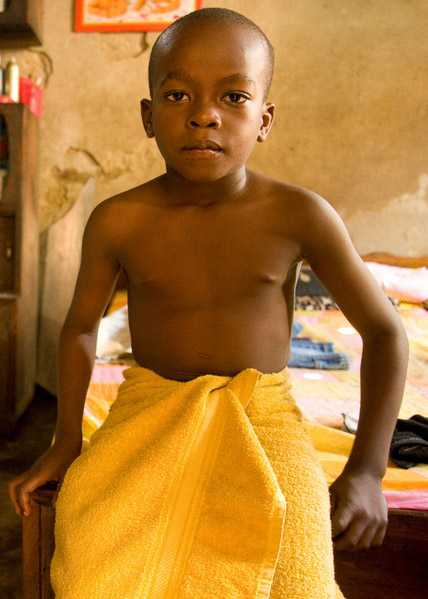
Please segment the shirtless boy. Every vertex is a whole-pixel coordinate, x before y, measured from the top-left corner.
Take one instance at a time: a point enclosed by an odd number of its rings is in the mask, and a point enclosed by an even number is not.
[[[387,466],[390,443],[402,398],[408,361],[408,343],[400,319],[359,256],[338,213],[316,192],[251,171],[245,165],[256,143],[266,141],[274,119],[275,105],[267,100],[273,68],[273,52],[269,41],[253,22],[229,10],[203,9],[178,20],[160,35],[152,51],[149,68],[150,99],[141,100],[142,119],[147,136],[155,139],[165,162],[165,173],[135,188],[101,202],[91,214],[83,236],[81,266],[72,303],[60,336],[58,414],[55,444],[28,470],[9,483],[9,494],[18,514],[31,511],[30,493],[49,479],[60,479],[81,450],[83,406],[94,362],[98,325],[113,292],[121,267],[128,277],[129,324],[135,361],[167,378],[184,381],[206,373],[233,375],[250,366],[264,373],[279,372],[288,362],[296,268],[305,258],[363,339],[361,374],[361,413],[354,446],[344,471],[330,487],[333,537],[336,549],[363,549],[382,544],[387,524],[387,506],[380,486]]]

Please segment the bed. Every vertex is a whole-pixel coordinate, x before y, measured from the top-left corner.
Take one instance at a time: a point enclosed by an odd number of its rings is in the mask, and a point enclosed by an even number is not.
[[[419,464],[408,469],[399,468],[390,460],[382,485],[388,505],[389,520],[387,533],[383,545],[369,550],[335,552],[336,579],[347,599],[421,599],[428,595],[428,577],[425,566],[428,562],[428,464]],[[339,309],[305,310],[296,308],[295,318],[303,327],[301,334],[316,340],[332,340],[339,351],[345,352],[349,359],[349,370],[325,370],[301,368],[290,368],[295,398],[305,418],[305,425],[310,433],[329,484],[333,482],[343,469],[352,446],[354,435],[344,428],[344,415],[358,417],[359,401],[359,368],[362,344],[361,339]],[[53,597],[49,582],[49,566],[54,547],[55,500],[58,490],[56,481],[50,481],[32,493],[34,508],[29,519],[23,519],[23,581],[24,599],[47,598]],[[410,346],[410,360],[405,392],[399,418],[407,418],[418,413],[428,418],[428,311],[423,303],[400,302],[397,307],[408,335]],[[102,424],[115,397],[119,385],[123,379],[122,371],[133,363],[132,355],[126,355],[109,362],[99,360],[95,363],[86,399],[82,426],[84,451],[94,431]],[[382,254],[369,254],[363,258],[368,262],[424,269],[428,264],[428,258],[411,259]],[[126,278],[121,277],[105,315],[114,313],[126,304]]]

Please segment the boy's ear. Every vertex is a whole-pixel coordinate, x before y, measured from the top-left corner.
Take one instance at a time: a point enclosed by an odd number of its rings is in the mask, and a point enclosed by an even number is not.
[[[140,103],[141,113],[143,123],[146,133],[149,138],[154,137],[154,133],[152,119],[152,104],[151,100],[145,99],[141,99]]]
[[[272,103],[265,103],[263,112],[262,117],[262,122],[257,139],[258,142],[263,142],[267,137],[271,128],[273,121],[275,110],[275,105]]]

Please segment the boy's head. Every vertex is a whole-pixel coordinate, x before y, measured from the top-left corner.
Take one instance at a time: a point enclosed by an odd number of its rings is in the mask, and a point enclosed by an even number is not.
[[[149,88],[152,98],[156,77],[156,71],[158,63],[162,55],[168,52],[173,46],[180,34],[192,28],[196,32],[200,26],[210,25],[220,32],[222,28],[229,26],[234,26],[243,28],[247,32],[249,44],[251,36],[255,42],[259,42],[265,49],[264,89],[263,100],[265,101],[268,95],[272,81],[274,66],[274,50],[269,40],[262,30],[252,21],[243,15],[230,9],[214,8],[207,8],[194,11],[176,21],[163,31],[156,41],[151,52],[148,70]]]
[[[167,165],[191,180],[215,180],[245,164],[256,142],[266,139],[272,124],[274,105],[266,102],[273,74],[274,52],[269,40],[256,24],[242,15],[228,9],[207,8],[195,11],[176,21],[161,33],[152,49],[149,64],[149,84],[151,100],[145,99],[141,101],[142,116],[147,135],[155,138]],[[186,146],[209,140],[216,143],[222,148],[217,155],[208,160],[185,150]]]

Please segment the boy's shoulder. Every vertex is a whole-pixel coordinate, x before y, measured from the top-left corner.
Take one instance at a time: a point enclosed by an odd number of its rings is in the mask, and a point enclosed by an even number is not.
[[[101,201],[95,206],[90,215],[90,219],[95,225],[104,230],[110,228],[117,232],[133,222],[135,222],[134,217],[141,216],[141,212],[144,207],[150,203],[150,200],[153,196],[154,187],[153,183],[155,179],[147,182],[109,197]]]
[[[118,251],[126,241],[130,233],[130,229],[140,220],[141,211],[138,207],[142,204],[141,199],[142,193],[138,191],[140,186],[109,197],[97,203],[91,212],[85,226],[84,237],[92,241],[99,246],[103,243],[110,250]]]
[[[349,245],[348,233],[342,219],[331,203],[317,192],[309,188],[263,177],[262,184],[267,194],[273,201],[268,203],[276,226],[280,228],[284,239],[294,242],[299,249],[299,253],[307,259],[311,255],[321,255],[319,251],[325,248],[327,240],[330,245],[333,238],[337,241],[336,248],[343,252]]]
[[[98,203],[94,209],[99,212],[112,212],[122,209],[126,206],[130,207],[135,206],[141,206],[145,200],[149,200],[150,196],[153,192],[155,179],[149,181],[109,197]]]
[[[324,221],[337,214],[331,204],[318,193],[309,188],[274,179],[257,172],[251,171],[252,181],[249,193],[254,195],[254,199],[265,198],[269,200],[267,204],[286,226],[307,230],[314,224],[320,225]],[[117,228],[133,222],[133,216],[140,218],[146,208],[158,204],[159,194],[158,177],[135,187],[110,197],[98,203],[93,212],[98,214],[98,220],[112,223]]]
[[[278,207],[286,222],[291,223],[305,225],[306,227],[310,226],[312,222],[322,220],[329,217],[335,211],[330,202],[315,191],[306,187],[293,184],[270,178],[258,173],[256,175],[261,191],[273,199],[276,206]]]

